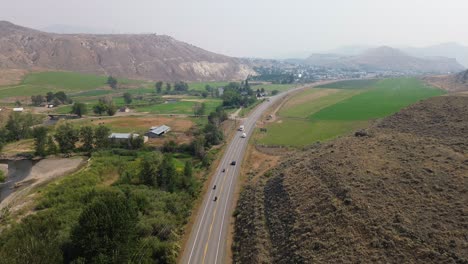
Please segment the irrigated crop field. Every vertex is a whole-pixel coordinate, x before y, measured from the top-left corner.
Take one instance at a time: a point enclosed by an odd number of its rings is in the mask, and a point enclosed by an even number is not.
[[[325,88],[315,88],[306,90],[290,98],[278,112],[278,116],[274,121],[266,125],[267,132],[257,133],[257,142],[261,144],[272,145],[301,146],[311,144],[317,141],[323,141],[366,127],[370,121],[390,115],[409,105],[427,98],[444,94],[444,91],[426,85],[414,78],[400,78],[396,79],[374,80],[358,80],[346,81],[320,86]]]
[[[0,86],[0,98],[15,97],[28,96],[42,94],[49,92],[54,92],[63,91],[67,93],[94,90],[100,88],[106,88],[107,77],[95,75],[70,72],[40,72],[28,74],[18,85]],[[123,85],[130,86],[142,84],[142,81],[123,79],[118,79],[118,82]]]

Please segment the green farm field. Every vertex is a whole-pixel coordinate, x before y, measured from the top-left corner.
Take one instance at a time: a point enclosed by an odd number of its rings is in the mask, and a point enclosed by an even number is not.
[[[27,96],[42,94],[49,92],[54,92],[63,91],[67,93],[95,90],[101,88],[106,88],[107,76],[103,76],[70,72],[39,72],[37,73],[31,73],[27,75],[20,84],[16,85],[0,87],[0,98]],[[141,81],[124,79],[118,79],[119,84],[130,86],[143,84],[145,82]]]
[[[324,89],[316,88],[306,90],[290,98],[279,111],[277,120],[267,125],[267,133],[257,133],[256,139],[258,143],[269,145],[281,145],[298,147],[314,143],[318,141],[326,141],[353,131],[367,127],[372,120],[384,117],[392,114],[407,106],[427,98],[444,94],[444,91],[428,86],[414,78],[382,79],[371,84],[364,82],[361,89],[356,88],[357,83],[342,85],[344,86],[328,84],[335,89]]]
[[[180,114],[193,115],[193,108],[197,101],[180,101],[172,103],[157,104],[149,106],[137,107],[136,110],[140,112],[147,112],[157,114]],[[204,100],[198,100],[200,104],[203,101],[206,105],[206,109],[205,113],[209,113],[215,110],[219,106],[221,105],[222,101],[217,99],[206,99]]]

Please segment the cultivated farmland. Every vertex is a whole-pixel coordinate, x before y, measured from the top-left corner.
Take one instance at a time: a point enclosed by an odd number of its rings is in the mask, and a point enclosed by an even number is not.
[[[414,78],[399,78],[395,79],[375,80],[360,80],[346,81],[319,86],[329,88],[319,88],[309,89],[290,98],[279,111],[276,120],[265,125],[267,132],[257,133],[256,139],[258,143],[269,145],[301,146],[311,144],[317,141],[324,141],[365,127],[373,120],[384,117],[396,112],[405,107],[416,102],[427,98],[444,94],[443,91],[426,85]]]

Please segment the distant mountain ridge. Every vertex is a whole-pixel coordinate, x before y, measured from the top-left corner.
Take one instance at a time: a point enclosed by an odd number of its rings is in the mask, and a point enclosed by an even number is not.
[[[468,68],[468,46],[461,45],[457,43],[453,42],[448,43],[444,43],[420,48],[408,47],[410,48],[403,48],[402,50],[409,54],[413,56],[424,57],[440,57],[438,56],[453,58],[457,59],[458,62]]]
[[[391,71],[402,72],[425,73],[446,73],[462,71],[465,68],[454,59],[442,57],[420,58],[411,56],[400,50],[386,46],[383,46],[369,49],[358,55],[350,56],[335,54],[313,54],[303,61],[307,64],[335,68],[346,68],[360,70],[368,70]]]
[[[62,34],[48,33],[20,26],[4,21],[0,21],[0,68],[13,69],[45,69],[73,71],[87,73],[111,75],[122,77],[154,80],[173,81],[183,80],[192,81],[240,80],[255,72],[250,67],[242,63],[239,59],[213,53],[164,35],[146,34],[99,35],[85,34]]]

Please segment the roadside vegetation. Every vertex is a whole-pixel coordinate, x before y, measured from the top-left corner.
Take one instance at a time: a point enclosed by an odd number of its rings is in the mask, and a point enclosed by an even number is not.
[[[396,79],[372,80],[356,80],[339,82],[320,86],[325,88],[316,88],[307,90],[290,98],[278,112],[275,120],[265,125],[266,132],[259,132],[256,137],[257,143],[267,145],[278,145],[299,147],[330,139],[367,126],[373,120],[390,115],[407,106],[427,98],[444,94],[442,90],[426,85],[416,78],[398,78]]]

